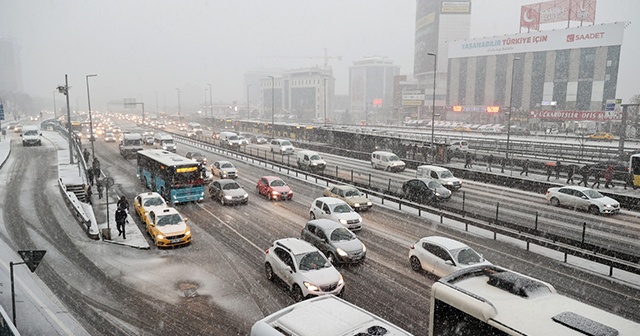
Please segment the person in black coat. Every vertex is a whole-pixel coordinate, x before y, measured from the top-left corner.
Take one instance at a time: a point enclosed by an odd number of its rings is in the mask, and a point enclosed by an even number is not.
[[[127,210],[128,212],[129,208],[129,203],[124,195],[123,194],[117,203],[117,204],[118,209]]]
[[[591,187],[592,188],[594,188],[595,185],[598,189],[600,185],[600,178],[601,178],[603,174],[602,170],[593,168],[595,169],[591,169],[591,172],[594,177],[595,180]]]
[[[588,187],[588,181],[590,173],[590,166],[585,164],[584,166],[580,168],[580,173],[582,177],[582,179],[578,184],[579,187],[582,183],[586,187]]]
[[[574,165],[570,165],[568,168],[567,175],[567,179],[566,184],[574,184],[573,178],[575,171],[575,167]]]
[[[494,158],[492,154],[490,154],[487,159],[487,165],[486,170],[490,172],[492,171],[492,166]]]
[[[126,240],[125,225],[127,218],[127,214],[125,210],[119,207],[116,211],[115,216],[116,224],[119,234],[118,236],[122,235],[124,240],[125,238]]]
[[[527,174],[524,176],[528,176],[529,168],[529,159],[526,159],[523,163],[522,168],[522,172],[521,170],[520,175],[524,174],[523,173]]]
[[[558,161],[556,163],[555,169],[554,167],[555,173],[555,178],[556,180],[559,179],[561,170],[562,170],[561,163],[562,162]]]

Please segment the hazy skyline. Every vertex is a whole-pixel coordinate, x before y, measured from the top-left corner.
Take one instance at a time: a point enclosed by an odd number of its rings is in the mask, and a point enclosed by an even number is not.
[[[0,37],[14,38],[19,52],[24,92],[35,97],[50,98],[56,86],[64,83],[64,73],[69,75],[70,94],[72,108],[86,109],[86,93],[85,74],[99,74],[90,79],[92,109],[105,109],[107,102],[131,98],[144,103],[147,111],[155,111],[155,91],[161,111],[165,106],[170,113],[177,104],[178,88],[183,109],[202,103],[207,82],[212,84],[214,102],[246,101],[244,75],[248,70],[277,68],[294,69],[323,65],[324,47],[333,58],[329,60],[336,79],[336,94],[348,94],[348,68],[356,60],[369,56],[386,56],[400,66],[400,73],[411,76],[413,71],[415,15],[415,1],[369,0],[337,1],[271,1],[139,0],[135,1],[113,0],[8,1],[0,1]],[[472,0],[471,38],[517,33],[521,5],[536,1],[510,0]],[[640,58],[640,24],[632,22],[625,32],[618,86],[618,97],[625,100],[640,92],[637,76],[640,72],[640,66],[636,60]],[[596,22],[632,21],[640,9],[640,0],[600,0],[597,7]]]

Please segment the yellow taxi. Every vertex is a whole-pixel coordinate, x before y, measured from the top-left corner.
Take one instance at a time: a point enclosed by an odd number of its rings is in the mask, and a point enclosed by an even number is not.
[[[175,208],[168,207],[163,209],[157,208],[147,213],[145,222],[147,229],[156,246],[158,247],[177,246],[191,243],[192,236],[189,228],[186,223],[187,219],[183,217]]]
[[[470,132],[471,130],[471,128],[470,127],[458,126],[456,127],[454,127],[453,130],[454,131],[466,132]]]
[[[597,140],[603,140],[610,141],[614,140],[614,136],[612,134],[605,132],[599,132],[589,136],[590,139]]]
[[[156,192],[148,192],[137,195],[134,199],[134,205],[135,213],[145,222],[147,212],[157,208],[167,208],[168,206],[166,202],[162,196]]]

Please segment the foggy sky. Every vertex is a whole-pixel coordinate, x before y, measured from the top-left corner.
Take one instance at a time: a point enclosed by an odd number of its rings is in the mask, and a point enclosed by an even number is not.
[[[183,109],[203,103],[206,83],[213,85],[213,102],[246,101],[243,77],[248,70],[277,68],[292,69],[323,65],[323,47],[335,58],[329,60],[336,79],[336,94],[348,94],[348,68],[354,61],[367,56],[387,56],[399,66],[401,74],[412,74],[413,64],[415,17],[415,0],[324,0],[320,1],[288,0],[273,1],[255,0],[212,1],[198,0],[26,0],[22,1],[0,0],[0,36],[14,39],[19,49],[23,89],[28,94],[39,97],[51,97],[55,87],[64,83],[64,73],[69,74],[70,95],[72,108],[87,109],[85,74],[99,74],[90,79],[92,109],[106,109],[106,102],[132,98],[145,103],[146,110],[154,111],[157,91],[159,109],[172,112],[177,104],[178,88]],[[597,7],[596,22],[633,21],[625,31],[619,77],[618,97],[626,99],[640,92],[640,64],[640,21],[634,21],[640,11],[640,0],[600,0]],[[474,0],[472,4],[471,38],[518,33],[520,5],[537,2],[532,0]]]

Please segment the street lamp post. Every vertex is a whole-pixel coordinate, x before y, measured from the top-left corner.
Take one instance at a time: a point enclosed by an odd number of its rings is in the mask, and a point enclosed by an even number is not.
[[[154,91],[155,95],[156,109],[156,118],[160,119],[159,118],[159,114],[158,101],[158,96],[157,91]]]
[[[507,160],[509,159],[510,147],[510,126],[511,117],[513,110],[513,91],[515,67],[515,61],[520,60],[520,58],[518,57],[514,57],[512,64],[511,84],[510,91],[510,95],[509,110],[507,120],[507,132],[506,151],[505,156]]]
[[[70,164],[73,164],[73,155],[72,140],[73,142],[72,134],[71,121],[70,112],[69,95],[68,76],[69,75],[65,74],[65,86],[58,86],[57,89],[58,91],[66,96],[67,114],[67,122],[68,136],[69,148],[70,160]]]
[[[53,91],[53,99],[54,111],[53,109],[54,113],[54,119],[57,119],[57,111],[55,95],[56,91]]]
[[[206,117],[208,112],[207,99],[207,94],[208,88],[205,88],[204,93],[204,116]]]
[[[248,84],[247,87],[247,119],[249,119],[251,118],[250,107],[250,90],[251,84]]]
[[[95,153],[94,142],[95,142],[93,129],[92,118],[92,114],[90,102],[89,78],[90,77],[95,77],[98,75],[96,74],[95,74],[86,75],[87,99],[88,97],[88,108],[90,120],[90,136],[89,140],[91,144],[92,156],[92,160],[95,160]]]
[[[326,77],[323,79],[324,85],[324,91],[323,95],[324,101],[324,125],[326,128],[327,124],[327,91],[326,86],[327,82],[327,78]]]
[[[435,104],[436,86],[436,82],[437,60],[437,53],[430,52],[426,54],[434,57],[433,83],[432,106],[431,130],[431,144],[430,148],[432,156],[432,161],[435,161],[435,140],[434,142],[435,136]]]
[[[268,76],[272,81],[271,89],[272,93],[272,127],[271,134],[272,138],[275,138],[275,116],[274,112],[275,106],[275,92],[274,88],[275,84],[275,77],[273,76]]]
[[[210,115],[213,119],[213,110],[212,93],[212,87],[210,83],[207,83],[207,84],[209,87],[209,93],[210,111]]]
[[[181,92],[177,87],[176,89],[178,96],[178,114],[180,117],[181,113],[180,98],[180,92]]]

